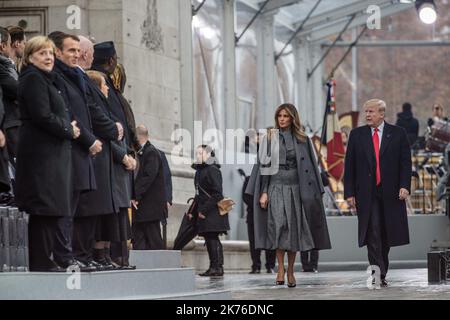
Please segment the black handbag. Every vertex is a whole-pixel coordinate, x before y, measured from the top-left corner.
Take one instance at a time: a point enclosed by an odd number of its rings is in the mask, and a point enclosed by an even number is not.
[[[325,187],[330,185],[329,175],[327,171],[321,171],[320,174],[323,186]]]

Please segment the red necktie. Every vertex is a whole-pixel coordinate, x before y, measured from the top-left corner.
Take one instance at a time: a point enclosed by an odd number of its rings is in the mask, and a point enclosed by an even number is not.
[[[380,166],[379,159],[379,145],[380,145],[379,141],[379,137],[378,133],[379,129],[375,127],[373,137],[373,142],[376,159],[376,185],[378,186],[381,182]]]

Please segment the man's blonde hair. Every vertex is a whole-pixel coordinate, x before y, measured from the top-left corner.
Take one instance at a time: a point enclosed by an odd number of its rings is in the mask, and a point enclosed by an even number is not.
[[[25,46],[24,53],[23,61],[23,65],[27,66],[25,65],[31,64],[30,59],[31,55],[45,48],[51,48],[55,53],[55,46],[52,40],[47,37],[43,36],[36,36],[27,41],[27,42]]]
[[[371,99],[367,101],[366,101],[363,106],[364,109],[369,106],[377,106],[379,111],[383,113],[387,112],[386,111],[386,105],[385,101],[384,101],[380,99]]]

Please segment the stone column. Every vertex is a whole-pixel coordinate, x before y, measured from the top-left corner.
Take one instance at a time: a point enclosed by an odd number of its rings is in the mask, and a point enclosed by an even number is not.
[[[225,121],[225,129],[235,129],[237,122],[237,107],[236,84],[236,64],[235,41],[235,0],[224,0],[223,4],[224,8],[224,28],[223,32],[224,40],[224,53],[223,57],[224,61],[224,99]]]
[[[278,12],[271,12],[267,14],[264,14],[257,19],[258,27],[256,28],[257,36],[257,94],[256,117],[256,128],[263,128],[273,125],[273,114],[276,108],[277,96],[277,89],[275,58],[274,35],[274,15]]]
[[[324,84],[324,62],[322,62],[315,71],[309,80],[311,87],[312,95],[312,99],[311,103],[310,108],[312,108],[312,120],[311,125],[314,131],[316,131],[320,129],[323,123],[323,118],[325,110],[326,92]],[[323,52],[320,44],[310,44],[311,56],[311,69],[316,65],[322,56]]]
[[[300,115],[300,119],[303,125],[307,126],[311,126],[312,121],[312,117],[311,96],[310,87],[308,79],[308,72],[310,68],[310,54],[308,42],[304,39],[296,39],[294,45],[295,62],[296,96],[296,105],[298,109]]]
[[[194,128],[194,121],[196,118],[195,112],[194,77],[194,72],[192,34],[192,7],[190,1],[178,0],[179,2],[180,13],[179,26],[180,33],[179,37],[180,45],[180,74],[181,82],[180,80],[181,92],[181,127],[189,131],[193,136]],[[189,155],[190,151],[186,150]]]

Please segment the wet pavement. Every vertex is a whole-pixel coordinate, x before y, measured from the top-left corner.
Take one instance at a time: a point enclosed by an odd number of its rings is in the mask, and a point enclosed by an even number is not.
[[[287,286],[275,286],[275,280],[276,274],[267,274],[263,273],[254,275],[248,274],[226,274],[223,279],[217,278],[204,278],[197,275],[196,280],[197,289],[204,290],[227,290],[231,291],[232,298],[238,300],[342,300],[380,300],[431,299],[450,300],[450,283],[439,285],[429,285],[427,279],[427,269],[402,269],[400,270],[390,270],[387,277],[389,287],[376,290],[372,290],[367,287],[367,276],[366,272],[348,271],[309,273],[298,272],[295,274],[297,282],[297,288],[287,288]]]

